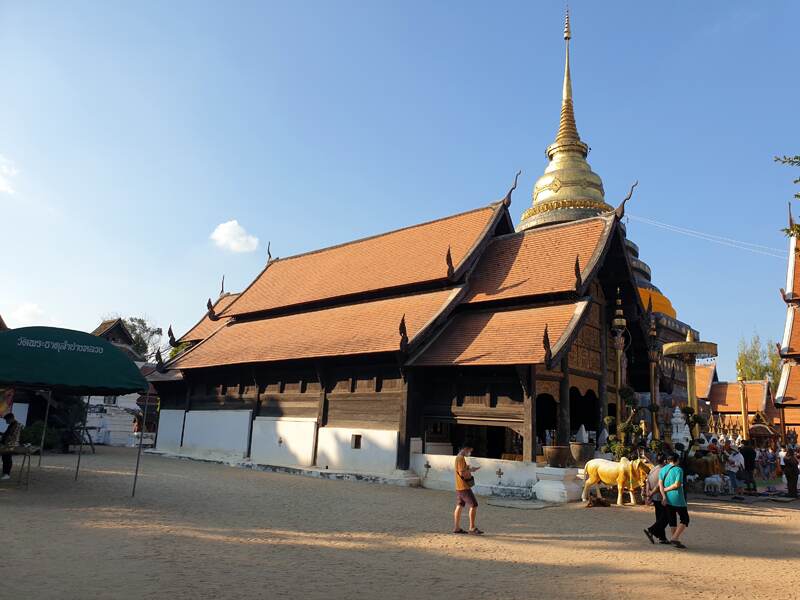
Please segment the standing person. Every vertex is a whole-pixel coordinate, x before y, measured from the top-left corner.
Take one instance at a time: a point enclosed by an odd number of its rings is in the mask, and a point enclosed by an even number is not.
[[[798,457],[796,451],[792,450],[787,452],[784,458],[784,472],[787,482],[787,495],[792,498],[797,498],[798,496],[797,486],[798,482]]]
[[[655,544],[654,538],[657,538],[661,544],[668,544],[665,531],[668,522],[667,511],[663,503],[663,497],[660,492],[659,479],[660,472],[667,462],[665,454],[659,454],[654,467],[648,474],[645,487],[645,500],[647,504],[652,504],[655,511],[655,523],[648,528],[644,529],[644,533],[652,544]]]
[[[690,522],[683,484],[684,474],[682,469],[679,465],[680,457],[674,453],[670,456],[669,463],[662,468],[659,474],[659,487],[667,512],[667,520],[672,532],[670,543],[677,548],[686,549],[685,545],[680,541],[680,537]],[[680,517],[680,524],[677,523]]]
[[[468,533],[460,527],[462,509],[466,504],[468,508],[469,522],[469,534],[480,535],[484,532],[477,528],[476,521],[478,503],[471,488],[474,484],[474,478],[472,474],[481,468],[478,466],[470,467],[465,458],[470,456],[473,448],[466,444],[459,452],[455,460],[455,485],[457,501],[454,513],[454,528],[453,533],[459,534]]]
[[[768,480],[774,479],[776,475],[776,471],[777,457],[772,446],[769,446],[766,451],[766,472],[767,474],[765,478]]]
[[[756,453],[751,440],[744,440],[743,445],[740,451],[740,455],[743,459],[744,471],[744,480],[747,492],[757,493],[757,488],[755,480]]]
[[[736,447],[731,447],[730,452],[726,455],[725,466],[725,474],[729,477],[731,489],[734,495],[739,493],[741,486],[738,477],[740,466],[743,467],[744,461]]]
[[[0,480],[9,480],[12,468],[12,452],[15,447],[19,445],[19,440],[22,427],[20,423],[15,419],[14,413],[9,413],[4,416],[7,426],[7,428],[0,438],[0,455],[2,458],[2,476],[0,476]]]

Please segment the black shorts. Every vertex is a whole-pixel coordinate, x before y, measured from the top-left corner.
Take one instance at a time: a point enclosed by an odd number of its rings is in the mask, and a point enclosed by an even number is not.
[[[668,523],[670,527],[677,527],[678,516],[682,525],[688,526],[690,521],[687,506],[677,506],[667,505],[667,511]]]
[[[478,506],[478,503],[471,489],[464,490],[456,490],[457,498],[457,506],[464,507],[465,505],[470,508]]]

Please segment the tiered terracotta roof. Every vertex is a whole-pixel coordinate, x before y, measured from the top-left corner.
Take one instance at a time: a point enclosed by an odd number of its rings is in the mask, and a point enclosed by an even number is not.
[[[716,363],[714,362],[707,364],[700,364],[696,365],[695,372],[696,394],[699,399],[707,400],[710,396],[712,384],[717,380],[716,367]]]
[[[272,261],[243,293],[214,310],[225,322],[204,319],[179,341],[205,337],[203,341],[169,363],[172,370],[386,352],[408,351],[414,365],[445,364],[538,364],[562,352],[587,311],[588,301],[578,299],[594,276],[611,241],[615,218],[609,215],[496,237],[499,224],[505,220],[505,231],[512,229],[506,203],[501,203],[424,224],[290,258]],[[404,316],[407,339],[401,344],[400,323]],[[516,304],[500,303],[489,308],[489,302],[516,299]],[[550,347],[547,353],[543,337],[547,326]]]
[[[206,313],[190,330],[177,340],[178,343],[194,342],[198,342],[206,338],[219,328],[227,323],[229,319],[225,318],[221,318],[216,321],[212,321]],[[213,305],[214,312],[218,315],[224,311],[239,295],[238,293],[229,293],[221,295]]]
[[[470,285],[471,291],[467,301],[473,303],[575,291],[578,278],[576,272],[576,258],[580,266],[581,282],[586,282],[597,266],[610,238],[615,218],[611,215],[546,227],[498,237],[489,244],[471,278]]]
[[[589,301],[583,301],[518,309],[484,310],[463,312],[455,316],[441,333],[416,357],[409,362],[414,366],[467,365],[540,364],[546,362],[548,351],[554,357],[566,346],[569,336],[586,314]],[[547,349],[544,342],[545,327],[547,327],[551,348]]]
[[[113,328],[119,328],[119,331],[128,339],[130,343],[134,342],[122,319],[120,318],[114,318],[112,319],[103,320],[97,328],[90,333],[95,336],[102,337],[110,333]]]
[[[712,384],[709,397],[712,413],[727,414],[741,414],[740,387],[740,382],[717,382]],[[768,381],[763,380],[759,381],[744,381],[748,413],[762,412],[766,417],[769,423],[776,423],[778,413],[773,403]]]
[[[271,261],[255,280],[225,312],[225,316],[235,316],[300,306],[378,291],[437,282],[457,281],[476,255],[476,251],[502,218],[509,218],[503,201],[486,207],[395,231],[300,255]]]
[[[438,317],[442,317],[463,292],[463,287],[390,298],[249,321],[232,322],[218,330],[206,340],[173,361],[170,368],[185,369],[225,365],[398,351],[401,347],[401,321],[404,321],[409,345],[414,345],[417,336],[432,326]]]
[[[800,366],[787,361],[783,363],[780,382],[777,389],[775,402],[779,405],[795,405],[800,406]]]

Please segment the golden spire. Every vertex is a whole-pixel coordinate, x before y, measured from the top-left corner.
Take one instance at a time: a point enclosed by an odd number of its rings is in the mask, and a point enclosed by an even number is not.
[[[579,138],[574,114],[570,65],[570,41],[572,36],[568,9],[565,16],[563,36],[565,41],[565,60],[559,128],[555,140],[545,151],[549,162],[544,173],[534,185],[532,206],[523,213],[521,222],[517,227],[517,231],[539,226],[591,217],[614,209],[605,203],[602,179],[594,173],[586,160],[589,150],[588,145]]]
[[[559,129],[555,140],[557,144],[575,142],[580,142],[580,138],[576,126],[572,96],[572,87],[570,69],[569,44],[571,37],[571,32],[568,8],[565,15],[564,36],[566,51],[561,113]]]

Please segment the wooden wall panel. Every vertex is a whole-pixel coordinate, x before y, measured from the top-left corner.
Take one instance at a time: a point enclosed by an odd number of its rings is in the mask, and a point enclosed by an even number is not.
[[[333,427],[345,427],[383,429],[399,429],[401,392],[363,393],[344,394],[335,392],[328,394],[327,402],[327,415],[326,426]]]

